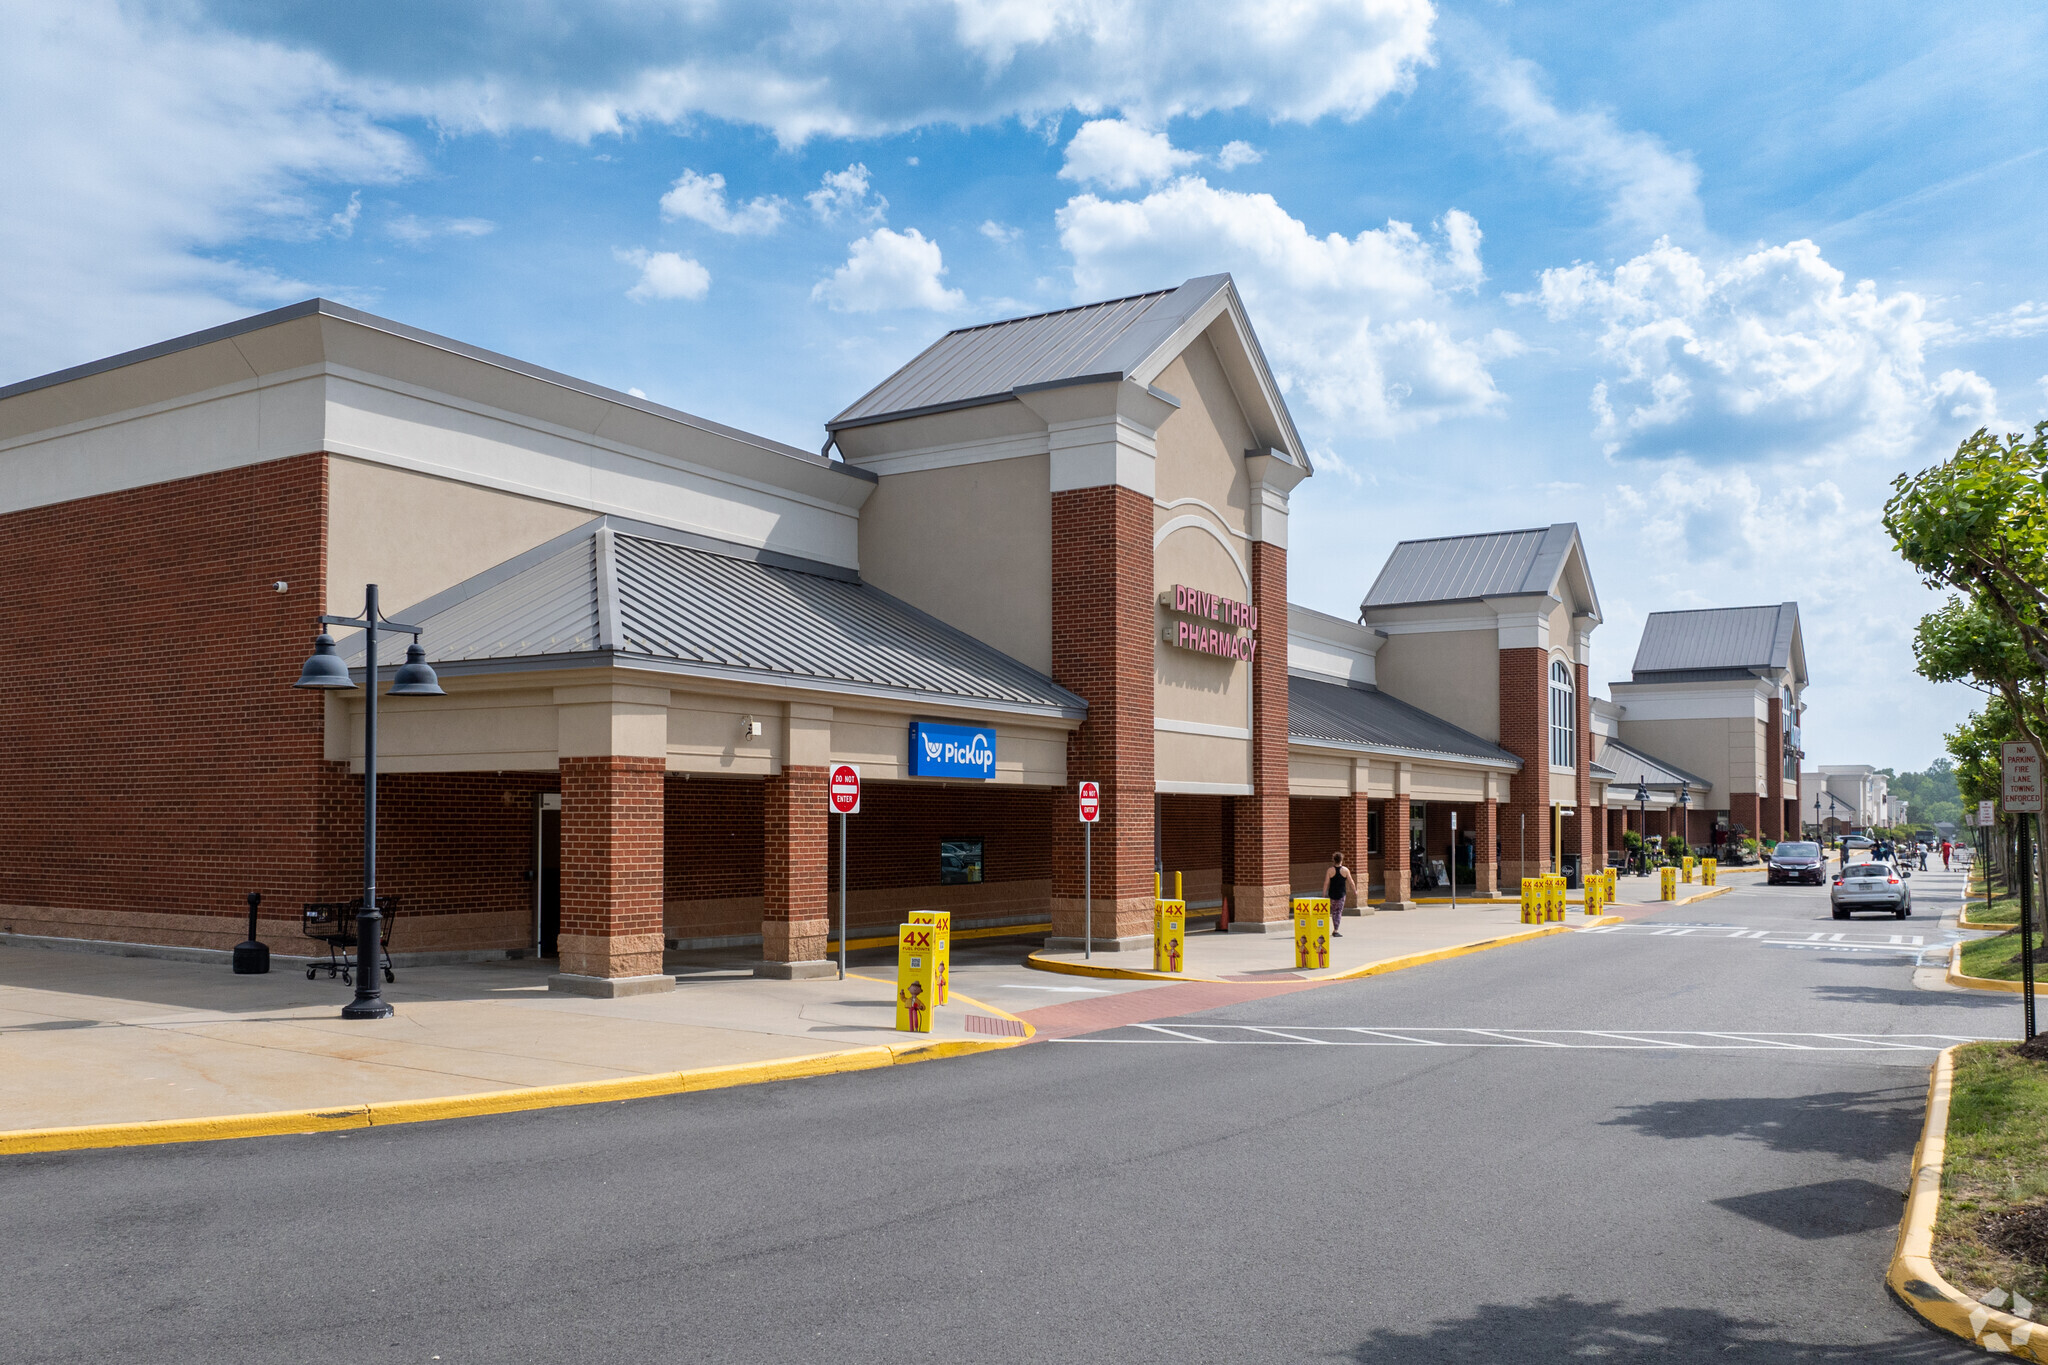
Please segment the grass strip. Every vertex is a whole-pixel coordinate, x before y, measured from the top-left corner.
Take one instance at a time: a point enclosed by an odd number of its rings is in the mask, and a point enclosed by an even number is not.
[[[1993,1289],[2016,1291],[2037,1303],[2048,1303],[2048,1246],[2042,1245],[2040,1229],[2048,1229],[2048,1062],[2026,1059],[2009,1043],[1978,1043],[1956,1051],[1941,1201],[1933,1242],[1935,1265],[1954,1286],[1975,1298]]]
[[[2020,937],[2016,928],[1994,937],[1965,942],[1961,953],[1961,970],[1966,975],[1982,978],[2016,981],[2021,979]],[[2037,987],[2048,988],[2048,959],[2043,958],[2042,935],[2038,927],[2032,936]]]
[[[1963,915],[1974,923],[1995,924],[2017,924],[2019,919],[2019,901],[2016,895],[1992,899],[1987,908],[1980,888],[1975,896],[1964,901],[1962,908]]]

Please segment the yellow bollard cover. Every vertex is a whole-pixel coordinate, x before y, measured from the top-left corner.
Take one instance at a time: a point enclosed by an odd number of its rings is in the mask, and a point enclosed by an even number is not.
[[[931,925],[905,924],[899,927],[896,1027],[899,1031],[930,1032],[933,1027],[938,981],[937,927]]]
[[[1329,966],[1331,917],[1331,902],[1326,898],[1312,898],[1302,897],[1292,901],[1297,968],[1324,968]]]
[[[1180,900],[1155,900],[1154,931],[1154,971],[1179,972],[1185,970],[1185,902]]]
[[[911,913],[907,922],[913,925],[929,925],[935,927],[937,934],[935,945],[938,956],[936,1000],[939,1005],[950,1004],[950,911],[922,911]]]

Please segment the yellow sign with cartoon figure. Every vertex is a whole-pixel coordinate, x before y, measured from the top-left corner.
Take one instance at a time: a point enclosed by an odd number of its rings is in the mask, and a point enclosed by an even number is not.
[[[933,925],[905,924],[899,927],[896,1011],[897,1031],[932,1032],[938,992],[938,929]]]
[[[1586,879],[1583,903],[1584,914],[1589,918],[1603,914],[1606,892],[1606,879],[1604,874],[1596,874]]]
[[[1681,858],[1680,864],[1681,878],[1685,884],[1693,883],[1694,859],[1689,856]]]
[[[1185,969],[1185,901],[1159,899],[1155,901],[1154,931],[1154,971],[1179,972]]]
[[[1708,858],[1702,860],[1702,881],[1704,885],[1713,886],[1717,884],[1718,859]]]
[[[1677,897],[1677,869],[1667,865],[1660,869],[1660,899],[1664,901],[1675,901]]]
[[[1550,874],[1545,879],[1546,887],[1545,922],[1561,923],[1565,919],[1567,900],[1567,880],[1562,874]]]
[[[1295,898],[1292,903],[1297,968],[1327,968],[1330,964],[1331,936],[1331,902],[1325,898]]]
[[[910,914],[907,922],[912,925],[927,925],[936,928],[937,973],[936,1004],[943,1005],[950,1003],[950,911],[921,911]]]

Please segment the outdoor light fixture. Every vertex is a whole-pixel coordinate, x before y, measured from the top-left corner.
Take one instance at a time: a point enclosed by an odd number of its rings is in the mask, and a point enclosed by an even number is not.
[[[382,996],[378,970],[383,924],[376,897],[376,817],[378,678],[378,637],[381,631],[412,634],[404,663],[394,672],[392,696],[445,696],[418,640],[422,628],[381,617],[377,584],[366,585],[366,604],[361,619],[322,614],[318,619],[322,626],[339,625],[362,629],[366,636],[366,672],[369,685],[365,695],[363,893],[357,920],[356,997],[341,1011],[344,1019],[378,1019],[392,1016],[393,1008]],[[307,659],[295,687],[316,690],[351,690],[357,687],[330,634],[324,630],[316,637],[313,654]]]

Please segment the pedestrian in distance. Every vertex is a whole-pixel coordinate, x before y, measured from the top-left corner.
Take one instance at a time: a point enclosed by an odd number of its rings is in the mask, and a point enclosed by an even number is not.
[[[1953,845],[1950,840],[1944,838],[1940,847],[1944,871],[1949,871]]]
[[[1332,905],[1332,936],[1341,936],[1341,925],[1345,906],[1349,897],[1355,890],[1355,881],[1350,870],[1344,861],[1343,853],[1340,849],[1332,855],[1326,888],[1326,895]]]

